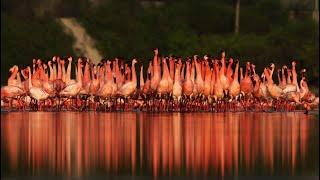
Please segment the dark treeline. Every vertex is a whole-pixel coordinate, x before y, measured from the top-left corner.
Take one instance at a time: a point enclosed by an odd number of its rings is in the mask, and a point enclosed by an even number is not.
[[[272,62],[279,67],[296,59],[298,68],[307,68],[308,82],[318,86],[319,68],[319,38],[318,23],[312,19],[313,1],[298,1],[298,3],[289,3],[292,1],[264,0],[241,0],[240,13],[240,30],[238,35],[234,34],[235,6],[235,0],[202,0],[201,2],[193,0],[167,1],[109,0],[91,1],[87,0],[75,1],[46,0],[14,1],[2,0],[2,21],[1,36],[7,36],[0,43],[6,47],[0,50],[7,52],[0,57],[11,63],[5,64],[1,62],[1,66],[9,67],[13,63],[30,63],[32,59],[31,55],[45,59],[57,54],[66,55],[69,50],[71,55],[75,54],[71,49],[73,40],[58,30],[58,26],[52,18],[58,16],[76,16],[86,29],[89,34],[97,41],[97,47],[106,58],[120,57],[130,60],[134,57],[139,58],[139,62],[145,64],[153,57],[152,49],[158,46],[161,54],[166,55],[172,54],[185,57],[195,54],[202,55],[207,54],[218,57],[221,50],[225,50],[228,56],[239,60],[243,63],[248,60],[256,64],[259,72],[267,65]],[[39,28],[30,28],[34,33],[27,33],[24,27],[31,26],[22,19],[27,13],[30,23]],[[14,44],[19,44],[27,41],[30,45],[17,47]],[[7,74],[7,69],[1,68],[1,75]],[[28,35],[28,40],[22,35]],[[42,33],[41,37],[36,34]],[[20,6],[15,6],[17,2]]]

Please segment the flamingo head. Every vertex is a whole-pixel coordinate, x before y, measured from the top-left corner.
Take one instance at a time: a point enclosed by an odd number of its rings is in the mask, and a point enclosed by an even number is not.
[[[305,68],[301,70],[301,73],[306,73],[306,69]]]
[[[198,58],[198,55],[194,55],[193,58],[195,60],[199,59]]]
[[[296,62],[294,61],[292,61],[292,66],[295,66],[296,64]]]
[[[271,68],[275,68],[275,64],[273,63],[271,63],[270,66]]]
[[[225,51],[222,51],[221,54],[223,60],[225,57]]]
[[[15,71],[18,71],[18,67],[19,66],[15,65],[13,67],[9,69],[9,73],[10,71],[11,73]]]
[[[83,62],[81,58],[78,58],[78,64],[80,65],[81,64],[82,66],[82,62]]]
[[[137,62],[136,58],[135,60],[134,58],[132,61],[133,64],[136,64]]]
[[[68,61],[71,62],[72,62],[72,57],[70,57],[72,56],[68,57]]]
[[[234,62],[232,58],[229,59],[229,64],[233,64],[233,62]]]
[[[158,54],[159,51],[158,48],[155,48],[154,51],[155,54]]]
[[[285,65],[281,68],[283,69],[287,69],[287,66]]]
[[[208,55],[205,55],[204,57],[204,61],[205,59],[206,61],[209,59]]]

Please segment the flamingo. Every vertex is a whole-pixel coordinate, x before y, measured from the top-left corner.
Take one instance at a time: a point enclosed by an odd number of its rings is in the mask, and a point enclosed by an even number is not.
[[[216,102],[218,99],[222,99],[224,97],[223,86],[221,83],[221,77],[223,74],[221,73],[221,69],[219,72],[219,69],[218,60],[215,60],[214,63],[215,78],[214,93],[214,98]]]
[[[192,94],[193,90],[193,86],[194,86],[190,76],[191,76],[190,62],[188,60],[186,63],[186,72],[185,81],[183,83],[183,93],[188,96],[190,96]]]
[[[153,75],[151,81],[151,89],[154,91],[156,91],[158,87],[160,80],[160,76],[161,72],[160,71],[160,67],[158,61],[158,49],[155,49],[154,52],[153,67]]]
[[[169,80],[168,82],[169,76],[168,78],[169,74],[169,71],[167,65],[166,59],[164,58],[162,58],[163,68],[163,72],[162,77],[158,85],[157,90],[158,94],[161,96],[163,94],[167,94],[169,91]]]
[[[141,65],[140,70],[140,84],[138,85],[140,85],[139,89],[142,91],[143,91],[144,83],[143,70],[143,65]]]
[[[247,62],[246,65],[246,70],[244,78],[240,80],[240,86],[242,93],[243,91],[245,95],[250,95],[252,93],[253,89],[253,84],[251,79],[249,75],[250,67],[250,62]],[[242,72],[241,68],[240,71]]]
[[[271,75],[267,69],[265,67],[264,72],[265,76],[267,79],[267,87],[268,91],[272,98],[277,99],[278,99],[283,95],[283,91],[282,90],[279,86],[275,85],[272,79]]]
[[[135,65],[137,62],[136,58],[135,60],[134,58],[132,61],[131,69],[132,69],[131,73],[132,71],[132,80],[124,84],[123,85],[118,91],[117,94],[119,94],[125,97],[126,98],[134,93],[136,89],[137,85],[136,73],[135,69]]]
[[[35,87],[32,85],[31,74],[32,73],[29,73],[29,93],[32,98],[36,99],[39,103],[38,105],[40,110],[42,109],[41,102],[42,101],[46,100],[49,96],[49,94],[41,88],[37,87]],[[31,72],[31,69],[28,65],[28,68],[29,72]],[[39,105],[40,103],[40,107]]]
[[[205,66],[203,68],[205,69],[204,80],[203,90],[203,94],[208,97],[211,95],[211,76],[212,76],[208,60],[208,58],[206,55],[204,58],[205,61],[204,62]]]
[[[203,79],[201,75],[202,74],[201,71],[201,63],[198,63],[196,57],[194,57],[195,66],[196,70],[196,79],[194,83],[194,95],[198,94],[202,94],[203,93],[203,89],[204,83]]]
[[[74,97],[74,96],[78,95],[82,87],[82,72],[81,68],[84,66],[80,63],[83,61],[79,58],[78,60],[77,75],[77,82],[72,84],[70,84],[63,89],[59,94],[62,96]]]
[[[181,61],[176,64],[175,73],[174,80],[173,89],[172,93],[174,98],[176,101],[180,101],[182,94],[182,87],[180,79],[181,65]]]
[[[235,97],[237,98],[240,93],[240,84],[238,78],[239,62],[237,59],[236,64],[234,75],[234,77],[231,83],[230,82],[229,90],[229,94],[231,98]],[[229,75],[230,77],[230,73],[229,71]]]

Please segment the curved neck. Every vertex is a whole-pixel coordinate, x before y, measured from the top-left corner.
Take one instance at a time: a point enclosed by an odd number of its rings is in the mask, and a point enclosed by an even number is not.
[[[57,78],[59,79],[63,79],[62,78],[61,65],[59,60],[58,62],[57,60],[58,72]]]
[[[209,65],[207,63],[205,67],[204,66],[205,70],[205,80],[206,82],[210,82],[211,80],[211,75],[212,77],[211,72]]]
[[[182,80],[183,81],[185,76],[184,75],[185,64],[183,64],[182,67],[180,75],[180,80]]]
[[[53,70],[51,64],[48,64],[50,73],[50,79],[49,77],[50,81],[53,81]]]
[[[106,73],[106,82],[109,82],[113,80],[112,77],[112,72],[110,66],[111,65],[107,63],[106,65],[105,63]]]
[[[61,64],[62,70],[62,78],[63,82],[66,82],[66,72],[65,68],[63,64]]]
[[[291,74],[292,73],[288,72],[287,83],[290,84],[291,84]]]
[[[11,80],[15,79],[17,75],[18,71],[18,69],[16,70],[14,70],[9,78]]]
[[[244,69],[240,68],[240,79],[241,81],[244,77],[243,76],[243,70]]]
[[[132,71],[131,69],[132,75],[132,82],[135,82],[136,84],[137,80],[136,75],[135,64],[136,63],[132,62],[132,68],[131,66]]]
[[[236,63],[236,65],[234,75],[234,79],[232,80],[237,81],[238,81],[238,75],[239,63]],[[242,73],[241,72],[241,74],[242,74]]]
[[[292,68],[292,83],[296,85],[298,85],[297,76],[295,65],[293,65]]]
[[[71,71],[72,65],[71,67],[71,62],[70,60],[67,67],[66,80],[66,81],[70,81],[71,79]]]
[[[280,76],[280,72],[279,70],[277,74],[278,80],[278,84],[280,85],[282,81],[281,80]]]
[[[54,62],[53,67],[53,80],[56,80],[57,78],[56,66]]]
[[[227,77],[231,78],[233,73],[232,70],[232,64],[234,63],[230,62],[229,62],[227,70]]]
[[[90,64],[86,63],[84,73],[83,82],[86,83],[89,81],[90,81],[90,72],[89,65]]]
[[[201,74],[202,78],[205,78],[206,74],[206,69],[207,65],[206,64],[202,62],[200,68],[201,66]]]
[[[29,70],[28,75],[29,79],[28,77],[29,85],[29,90],[32,86],[31,77],[31,68],[29,66],[28,70]]]
[[[185,76],[186,80],[190,80],[191,72],[190,65],[191,67],[190,63],[187,63],[186,66],[186,78]]]
[[[196,71],[196,75],[197,73],[196,79],[200,80],[204,79],[202,77],[201,65],[199,63],[195,61]]]
[[[215,81],[215,73],[214,69],[210,69],[211,73],[211,84],[214,85]]]
[[[180,82],[180,80],[181,74],[180,76],[181,68],[181,64],[177,64],[176,67],[175,71],[174,82]]]
[[[79,85],[82,86],[82,74],[83,76],[82,71],[82,67],[81,69],[79,62],[78,65],[77,70],[78,68],[77,73],[77,80]]]
[[[286,80],[285,76],[284,69],[280,70],[282,71],[282,82],[285,86],[286,84]]]
[[[195,78],[195,66],[194,61],[191,65],[191,69],[190,78],[193,82]]]
[[[170,76],[173,80],[174,79],[175,73],[174,67],[175,65],[174,61],[171,56],[169,60],[170,75]]]
[[[225,59],[223,56],[221,60],[222,66],[220,70],[220,74],[223,75],[226,73],[226,64]]]
[[[140,71],[140,87],[144,86],[144,82],[143,71],[143,66],[141,66]]]

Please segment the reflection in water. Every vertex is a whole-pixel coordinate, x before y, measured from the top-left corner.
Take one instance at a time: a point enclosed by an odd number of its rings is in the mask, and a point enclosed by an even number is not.
[[[312,116],[307,116],[301,113],[194,113],[190,114],[170,113],[165,114],[137,113],[72,113],[68,112],[54,113],[47,113],[43,112],[25,113],[15,113],[1,114],[1,158],[1,164],[6,166],[5,170],[1,169],[1,174],[12,175],[36,175],[45,174],[73,176],[78,176],[94,174],[111,175],[127,175],[177,176],[175,175],[200,176],[253,175],[288,175],[317,173],[318,164],[313,163],[313,159],[318,159],[318,121]]]

